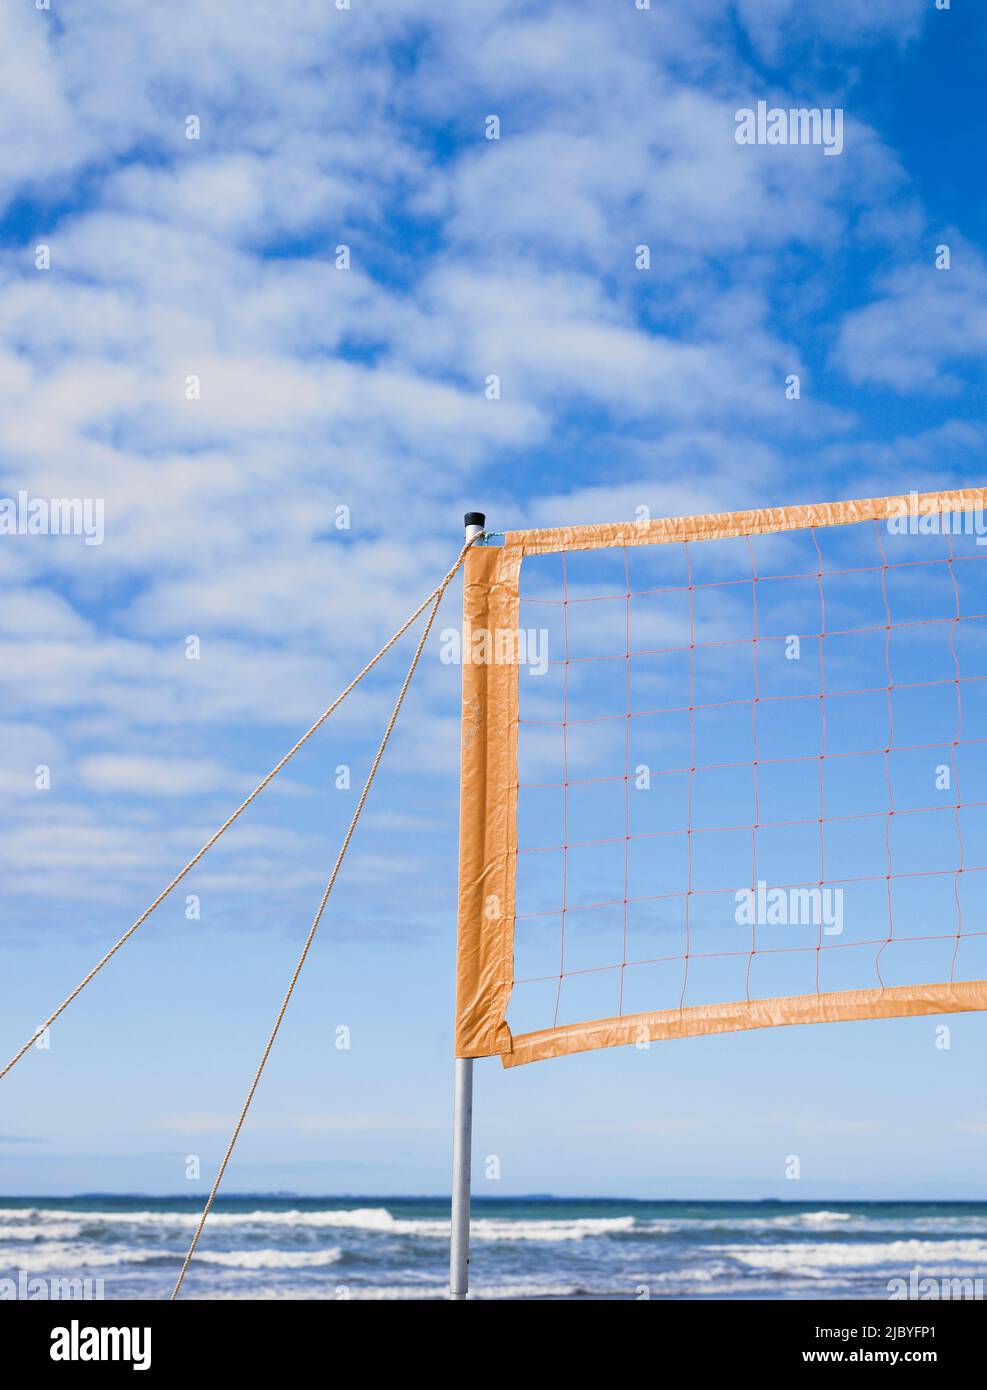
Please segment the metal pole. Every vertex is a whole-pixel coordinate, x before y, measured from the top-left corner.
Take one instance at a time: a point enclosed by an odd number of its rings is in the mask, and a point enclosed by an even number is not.
[[[451,1207],[450,1300],[464,1300],[468,1299],[469,1273],[471,1166],[472,1150],[473,1058],[455,1058],[452,1199]],[[465,515],[465,540],[481,533],[485,525],[485,516],[477,511]]]
[[[468,1299],[469,1269],[471,1168],[473,1079],[473,1058],[455,1058],[455,1065],[452,1210],[450,1266],[450,1300],[464,1300]]]

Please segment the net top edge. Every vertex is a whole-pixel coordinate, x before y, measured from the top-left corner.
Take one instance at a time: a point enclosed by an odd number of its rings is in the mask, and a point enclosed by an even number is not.
[[[910,493],[872,498],[623,522],[510,531],[505,533],[504,548],[528,554],[731,538],[914,516],[923,516],[987,508],[987,485],[962,489]]]

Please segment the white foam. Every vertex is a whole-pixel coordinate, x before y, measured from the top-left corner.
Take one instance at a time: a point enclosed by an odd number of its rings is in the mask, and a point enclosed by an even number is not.
[[[838,1224],[843,1222],[850,1221],[852,1217],[850,1213],[823,1210],[815,1212],[806,1212],[797,1214],[796,1219],[799,1223],[814,1227],[821,1227]],[[776,1218],[779,1223],[784,1222],[785,1218]]]
[[[247,1213],[212,1212],[209,1219],[209,1229],[260,1227],[327,1229],[353,1229],[430,1239],[449,1239],[449,1220],[396,1217],[385,1208],[356,1208],[331,1211],[300,1211],[268,1212],[260,1210]],[[592,1218],[512,1220],[507,1218],[476,1218],[472,1224],[472,1237],[479,1241],[569,1241],[633,1230],[636,1224],[634,1216]],[[116,1212],[95,1211],[77,1214],[81,1227],[104,1224],[116,1227],[137,1227],[157,1229],[195,1229],[199,1220],[198,1212]],[[27,1214],[37,1221],[64,1219],[64,1211],[39,1209]]]
[[[589,1218],[566,1220],[543,1220],[519,1221],[480,1218],[472,1223],[472,1232],[478,1240],[500,1241],[527,1240],[532,1241],[569,1241],[619,1233],[633,1230],[636,1224],[633,1216],[612,1218]],[[444,1228],[448,1232],[448,1222]]]
[[[73,1269],[119,1267],[181,1259],[177,1253],[155,1248],[120,1248],[116,1250],[86,1246],[53,1244],[43,1248],[9,1252],[10,1267],[32,1273],[54,1270],[64,1273]],[[212,1264],[237,1269],[317,1268],[336,1263],[342,1259],[342,1249],[335,1247],[317,1251],[284,1251],[276,1249],[243,1250],[231,1252],[196,1250],[195,1263]]]
[[[53,1270],[63,1274],[77,1268],[102,1268],[147,1258],[160,1258],[161,1251],[112,1251],[68,1244],[52,1243],[39,1248],[9,1250],[4,1258],[8,1268],[34,1273]]]
[[[342,1258],[341,1249],[335,1248],[316,1252],[289,1252],[272,1249],[230,1252],[196,1251],[195,1261],[202,1263],[219,1265],[230,1268],[247,1270],[268,1269],[317,1268],[336,1263]]]
[[[0,1252],[6,1246],[12,1243],[44,1240],[48,1239],[55,1240],[76,1238],[82,1229],[81,1223],[52,1223],[21,1224],[0,1232]]]
[[[638,1229],[643,1232],[654,1232],[670,1236],[679,1234],[687,1236],[708,1232],[746,1232],[757,1233],[784,1230],[824,1230],[831,1227],[842,1235],[869,1233],[880,1237],[883,1233],[904,1231],[935,1235],[949,1235],[956,1231],[972,1236],[980,1234],[987,1236],[987,1216],[972,1214],[967,1215],[918,1217],[905,1213],[870,1214],[825,1212],[793,1212],[770,1217],[732,1217],[728,1215],[710,1218],[658,1218],[638,1221]]]
[[[338,1299],[337,1286],[330,1282],[322,1286],[307,1284],[284,1284],[246,1291],[242,1287],[234,1288],[216,1286],[207,1290],[191,1288],[185,1297],[189,1299],[238,1301],[248,1299],[252,1301],[309,1300],[321,1298],[334,1301]],[[447,1301],[449,1288],[442,1281],[401,1285],[379,1285],[347,1286],[347,1297],[353,1301]],[[523,1298],[573,1298],[583,1293],[580,1287],[568,1284],[520,1284],[513,1285],[473,1285],[470,1297],[477,1300]],[[614,1293],[627,1294],[622,1288]]]
[[[385,1229],[394,1226],[394,1219],[385,1208],[358,1208],[353,1210],[307,1212],[295,1210],[273,1212],[260,1210],[242,1213],[212,1212],[209,1218],[209,1227],[280,1226],[321,1227],[348,1226],[371,1229]],[[37,1221],[64,1220],[68,1214],[85,1225],[137,1226],[164,1229],[173,1228],[196,1228],[200,1218],[199,1211],[179,1212],[155,1211],[91,1211],[67,1213],[63,1209],[40,1209],[21,1212],[0,1212],[0,1225],[30,1219]]]
[[[936,1268],[948,1269],[957,1264],[984,1264],[987,1260],[987,1241],[968,1239],[937,1241],[902,1240],[877,1243],[787,1244],[768,1248],[737,1245],[707,1247],[710,1254],[729,1255],[749,1267],[781,1273],[797,1273],[810,1277],[832,1268],[863,1268],[893,1265],[919,1266],[924,1272]]]

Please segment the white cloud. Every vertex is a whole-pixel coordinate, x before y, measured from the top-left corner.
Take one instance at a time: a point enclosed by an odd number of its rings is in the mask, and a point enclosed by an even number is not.
[[[931,7],[925,0],[871,0],[864,6],[853,0],[738,0],[737,9],[741,21],[766,60],[778,63],[789,45],[807,42],[853,47],[886,39],[904,45],[919,36]]]
[[[845,317],[835,351],[836,359],[854,382],[883,384],[901,393],[918,391],[957,393],[962,379],[946,370],[970,361],[982,361],[987,355],[987,270],[980,256],[960,242],[951,247],[955,261],[949,270],[936,270],[931,245],[928,263],[900,268],[883,279],[878,299]]]
[[[492,3],[437,12],[415,0],[342,12],[319,1],[178,0],[164,10],[123,0],[76,0],[56,16],[23,9],[3,15],[0,130],[8,151],[0,198],[25,202],[17,240],[0,251],[0,491],[104,499],[105,544],[0,545],[0,691],[9,720],[32,729],[3,775],[15,796],[51,721],[60,785],[68,796],[57,817],[30,819],[7,848],[31,878],[50,843],[58,891],[99,854],[138,878],[159,866],[152,833],[183,795],[211,804],[227,774],[253,767],[257,735],[302,731],[450,564],[465,507],[487,504],[496,527],[625,516],[643,502],[656,515],[773,501],[826,457],[845,466],[854,416],[819,399],[788,298],[796,282],[801,312],[825,313],[830,265],[856,218],[877,247],[892,245],[913,205],[898,196],[896,223],[881,216],[903,173],[875,133],[851,121],[843,160],[812,159],[813,151],[738,150],[732,111],[762,79],[723,39],[727,0],[606,13],[591,5]],[[981,351],[970,311],[951,298],[945,324],[907,364],[899,342],[929,307],[906,288],[845,325],[838,356],[855,380],[924,380],[949,353]],[[456,755],[454,682],[432,662],[392,753],[398,772],[451,772]],[[811,9],[834,43],[914,33],[916,5]],[[335,719],[351,749],[384,719],[407,646]],[[763,55],[808,30],[790,3],[741,11]],[[144,804],[136,845],[112,827],[115,796]],[[809,388],[796,408],[783,399],[784,376],[800,370]],[[636,243],[652,244],[652,272],[632,269]],[[483,140],[483,118],[501,113],[503,140]],[[52,270],[34,270],[34,245],[51,244]],[[107,820],[75,804],[98,790]],[[483,398],[488,374],[502,377],[502,400]],[[202,118],[202,140],[184,139],[188,113]],[[335,247],[351,246],[352,270],[335,269]],[[201,638],[201,660],[185,661],[187,635]],[[185,400],[188,375],[201,378],[201,400]],[[337,505],[351,511],[349,532],[334,529]]]
[[[213,791],[230,785],[231,770],[214,761],[173,758],[158,758],[146,755],[103,754],[81,759],[77,768],[84,784],[93,791],[157,797],[173,797]]]

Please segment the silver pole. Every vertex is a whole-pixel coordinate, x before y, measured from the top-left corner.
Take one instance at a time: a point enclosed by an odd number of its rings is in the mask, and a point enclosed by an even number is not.
[[[473,1080],[473,1058],[455,1058],[455,1065],[452,1210],[450,1268],[450,1300],[464,1300],[468,1299],[469,1267],[472,1124]]]
[[[464,1300],[468,1298],[469,1274],[471,1166],[472,1152],[473,1058],[455,1058],[453,1137],[453,1156],[450,1260],[450,1300]],[[465,520],[465,540],[482,532],[486,520],[480,513],[467,513]]]

